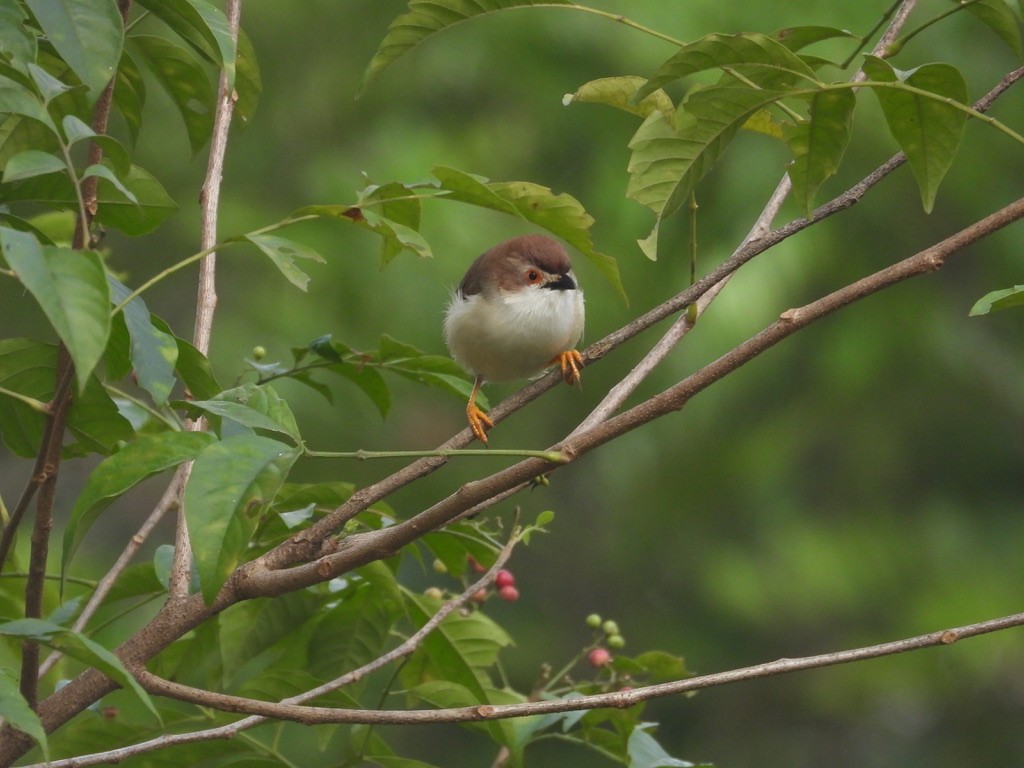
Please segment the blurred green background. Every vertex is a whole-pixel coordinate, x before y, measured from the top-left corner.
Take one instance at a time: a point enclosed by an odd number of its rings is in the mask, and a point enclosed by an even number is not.
[[[618,621],[633,653],[658,648],[684,655],[693,671],[706,672],[880,642],[1021,611],[1024,604],[1024,429],[1023,312],[967,318],[978,296],[1021,281],[1019,224],[954,257],[945,269],[844,309],[761,356],[675,414],[589,455],[552,477],[552,484],[514,499],[530,514],[549,507],[558,513],[552,530],[511,561],[523,598],[492,608],[519,643],[503,657],[511,679],[527,687],[545,661],[558,666],[590,638],[582,619],[593,611]],[[501,180],[530,180],[576,196],[595,217],[597,248],[618,258],[632,305],[627,308],[588,263],[576,259],[589,310],[586,339],[593,342],[686,286],[686,223],[679,217],[662,226],[661,259],[649,263],[634,244],[652,225],[649,212],[623,197],[634,117],[595,105],[562,106],[562,96],[595,77],[649,73],[673,52],[668,45],[605,19],[557,8],[510,11],[458,26],[415,48],[354,101],[359,78],[391,20],[406,7],[400,0],[245,4],[243,20],[260,62],[265,90],[254,122],[233,136],[224,177],[221,235],[253,230],[309,203],[352,203],[365,175],[374,182],[424,180],[435,163]],[[1024,634],[1013,630],[945,648],[720,688],[651,704],[662,742],[676,756],[730,767],[1011,765],[1024,763]],[[521,222],[454,203],[427,203],[423,227],[437,258],[423,261],[405,253],[385,271],[378,266],[374,235],[339,224],[310,225],[292,233],[326,255],[305,295],[288,284],[254,251],[225,251],[218,264],[219,308],[211,357],[224,384],[237,377],[254,344],[287,363],[291,350],[327,332],[357,348],[373,346],[384,333],[440,355],[442,309],[470,259],[504,237],[530,230]],[[660,391],[772,322],[777,315],[927,246],[1021,195],[1024,153],[1001,134],[973,122],[932,214],[924,215],[911,173],[904,167],[852,209],[788,241],[744,268],[693,332],[632,400]],[[393,379],[394,408],[384,421],[356,388],[337,383],[332,405],[299,386],[281,383],[311,447],[327,450],[431,448],[464,426],[460,401]],[[111,236],[112,263],[136,283],[197,249],[198,195],[206,158],[190,159],[186,136],[169,105],[153,87],[137,162],[160,178],[183,210],[154,235],[138,242]],[[888,0],[859,3],[680,0],[593,1],[591,6],[627,15],[677,38],[818,23],[865,33],[889,6]],[[786,154],[766,137],[745,133],[698,192],[701,269],[707,270],[738,245],[785,169]],[[560,387],[494,430],[494,447],[546,447],[573,428],[658,337],[659,327],[585,371],[582,392]],[[908,44],[895,66],[906,69],[938,59],[962,67],[975,99],[1019,63],[990,31],[963,13]],[[490,765],[494,746],[457,728],[390,730],[401,751],[446,765]],[[896,151],[870,94],[863,95],[846,167],[819,199],[839,193]],[[390,500],[400,516],[412,515],[502,460],[459,460]],[[191,334],[195,273],[170,279],[147,300],[183,337]],[[295,477],[372,481],[398,467],[397,462],[303,463]],[[595,756],[555,745],[531,755],[531,766],[597,766]],[[1024,100],[1012,90],[991,113],[1018,129],[1024,122]],[[23,481],[28,465],[4,460],[5,498]],[[64,483],[66,508],[85,467],[71,466]],[[124,541],[110,531],[86,547],[97,554]],[[938,0],[919,3],[918,21],[950,6]],[[141,504],[122,505],[126,535]],[[493,403],[515,390],[507,385],[487,388]],[[434,575],[409,574],[427,587]]]

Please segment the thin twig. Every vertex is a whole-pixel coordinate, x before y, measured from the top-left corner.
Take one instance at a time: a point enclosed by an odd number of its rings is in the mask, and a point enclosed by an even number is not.
[[[668,355],[695,325],[695,321],[704,313],[735,273],[730,273],[712,286],[692,305],[696,307],[696,317],[691,317],[689,313],[682,313],[663,336],[631,371],[613,387],[598,405],[569,436],[570,438],[592,428],[617,411],[629,396]],[[738,252],[768,233],[791,188],[791,182],[788,174],[783,176],[755,223],[738,248]]]
[[[25,589],[24,618],[41,618],[50,535],[53,523],[53,513],[65,426],[72,399],[72,380],[74,376],[74,366],[66,347],[61,343],[58,347],[57,375],[59,380],[46,422],[40,453],[42,460],[41,480],[36,500],[36,511],[31,539],[29,566]],[[40,649],[37,641],[24,641],[22,645],[20,692],[30,707],[35,708],[37,704]]]
[[[200,262],[193,344],[204,355],[208,355],[217,300],[216,287],[216,252],[211,250],[217,243],[218,210],[224,163],[232,116],[237,95],[229,84],[226,68],[222,68],[219,79],[218,96],[205,179],[200,195],[201,209],[201,250],[210,251]],[[175,474],[173,483],[180,490],[175,536],[174,552],[171,567],[169,589],[171,600],[187,597],[190,588],[192,551],[189,539],[183,495],[191,472],[192,462],[186,462]],[[236,50],[240,26],[241,0],[228,0],[224,9]],[[194,421],[188,420],[184,428],[189,431],[204,431],[207,420],[201,418]]]
[[[309,725],[332,723],[397,724],[426,724],[471,722],[607,708],[627,708],[652,699],[785,674],[901,654],[926,648],[947,646],[961,640],[1024,625],[1024,612],[1004,617],[869,646],[799,658],[784,658],[761,664],[669,682],[600,694],[504,705],[485,704],[469,707],[424,710],[374,711],[298,706],[223,695],[215,708],[230,712],[255,711],[259,713],[233,724],[200,732],[168,735],[147,742],[94,754],[30,765],[25,768],[81,768],[115,762],[169,746],[235,736],[239,725],[251,721],[255,725],[270,718],[295,721]],[[170,682],[161,692],[189,693],[195,689]],[[203,699],[202,706],[211,706],[209,701]]]

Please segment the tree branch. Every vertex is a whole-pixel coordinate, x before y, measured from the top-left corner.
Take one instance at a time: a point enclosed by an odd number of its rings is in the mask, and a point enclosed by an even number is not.
[[[663,320],[683,310],[752,259],[801,231],[858,203],[868,191],[907,161],[902,152],[895,155],[845,192],[818,207],[807,217],[800,217],[764,235],[743,244],[725,261],[691,286],[585,349],[583,356],[588,365],[602,358],[616,348]],[[346,522],[373,504],[444,465],[448,459],[441,456],[418,460],[382,480],[358,490],[348,501],[308,529],[260,558],[260,567],[273,571],[331,553],[333,546],[330,536]],[[527,385],[491,409],[488,414],[497,424],[560,383],[563,379],[556,370]],[[1006,74],[1000,83],[973,106],[977,111],[984,112],[1012,85],[1024,76],[1024,67]],[[464,429],[437,448],[438,452],[465,447],[474,439],[471,430]]]
[[[1024,216],[1023,198],[935,245],[801,308],[786,310],[775,323],[721,357],[665,391],[585,432],[552,447],[571,461],[605,443],[671,412],[679,410],[695,395],[800,329],[851,303],[907,279],[939,269],[949,256]],[[283,594],[334,577],[374,560],[388,557],[424,533],[442,527],[471,507],[484,503],[493,496],[561,466],[538,459],[528,459],[483,479],[465,484],[453,494],[412,518],[384,529],[354,535],[342,540],[333,552],[315,561],[284,570],[270,571],[258,560],[241,567],[232,581],[235,593],[247,597]]]
[[[66,346],[59,342],[54,395],[49,405],[35,471],[23,498],[26,503],[21,509],[22,514],[32,496],[34,486],[39,488],[31,542],[29,567],[25,590],[25,618],[41,618],[49,540],[53,522],[53,512],[65,427],[73,396],[74,365]],[[88,177],[75,190],[81,205],[80,215],[76,216],[71,248],[81,251],[90,246],[90,227],[97,208],[97,177]],[[36,708],[37,701],[40,651],[37,641],[25,641],[22,645],[20,692],[31,708]],[[92,124],[94,132],[101,135],[106,133],[115,82],[110,79],[94,106]],[[102,160],[103,150],[98,142],[90,140],[87,152],[88,165],[98,164]],[[11,519],[0,545],[10,546],[19,520]],[[119,9],[125,21],[130,5],[130,0],[120,0]]]
[[[217,230],[220,192],[230,126],[237,95],[229,86],[227,72],[222,68],[219,79],[218,94],[206,174],[200,196],[201,208],[201,228],[200,251],[211,250],[218,243]],[[191,472],[192,462],[187,462],[176,472],[172,484],[180,490],[169,591],[172,599],[182,599],[188,595],[191,573],[192,552],[188,534],[183,496]],[[196,311],[194,324],[193,345],[204,355],[208,355],[217,300],[216,287],[216,251],[211,251],[200,260]],[[236,50],[240,26],[241,0],[227,0],[225,11],[230,31]],[[206,424],[205,418],[185,422],[188,431],[203,431]]]
[[[58,381],[45,426],[39,455],[42,459],[35,518],[32,532],[28,573],[25,589],[25,618],[41,618],[46,572],[49,539],[53,523],[53,512],[65,425],[72,398],[72,381],[74,377],[74,366],[66,347],[62,343],[58,347],[57,375]],[[38,642],[29,640],[22,643],[20,692],[31,708],[37,707],[40,648]]]
[[[255,725],[269,718],[299,722],[308,725],[335,723],[389,724],[428,724],[473,722],[606,708],[627,708],[648,700],[746,681],[894,655],[936,646],[947,646],[961,640],[1024,625],[1024,612],[1004,617],[869,646],[799,658],[784,658],[756,665],[621,691],[570,698],[502,705],[483,704],[471,707],[427,710],[374,711],[301,706],[219,695],[215,704],[205,697],[195,703],[231,712],[253,712],[253,716],[226,726],[193,733],[169,735],[131,746],[94,754],[30,765],[24,768],[79,768],[116,762],[147,752],[173,745],[235,736],[239,725],[251,721]],[[197,691],[147,674],[139,681],[151,691],[181,697]]]

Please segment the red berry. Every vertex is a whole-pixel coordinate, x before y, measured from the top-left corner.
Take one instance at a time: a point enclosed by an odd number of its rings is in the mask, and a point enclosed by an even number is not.
[[[499,593],[500,598],[509,602],[515,602],[519,597],[519,593],[516,587],[510,585],[500,586]]]
[[[488,597],[488,591],[482,588],[476,591],[471,597],[474,602],[481,603],[485,602]]]
[[[588,661],[591,666],[598,668],[608,665],[612,659],[610,652],[604,648],[599,647],[592,650],[588,656]]]
[[[501,569],[496,576],[495,583],[498,588],[511,587],[515,586],[515,577],[509,570]]]
[[[479,574],[486,572],[487,568],[478,562],[472,555],[468,555],[467,558],[469,565],[473,571]]]

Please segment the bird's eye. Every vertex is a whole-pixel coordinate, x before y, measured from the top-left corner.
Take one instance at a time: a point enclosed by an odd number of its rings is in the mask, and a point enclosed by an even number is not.
[[[541,282],[542,277],[540,272],[535,269],[530,269],[526,271],[525,276],[528,283],[532,285]]]

